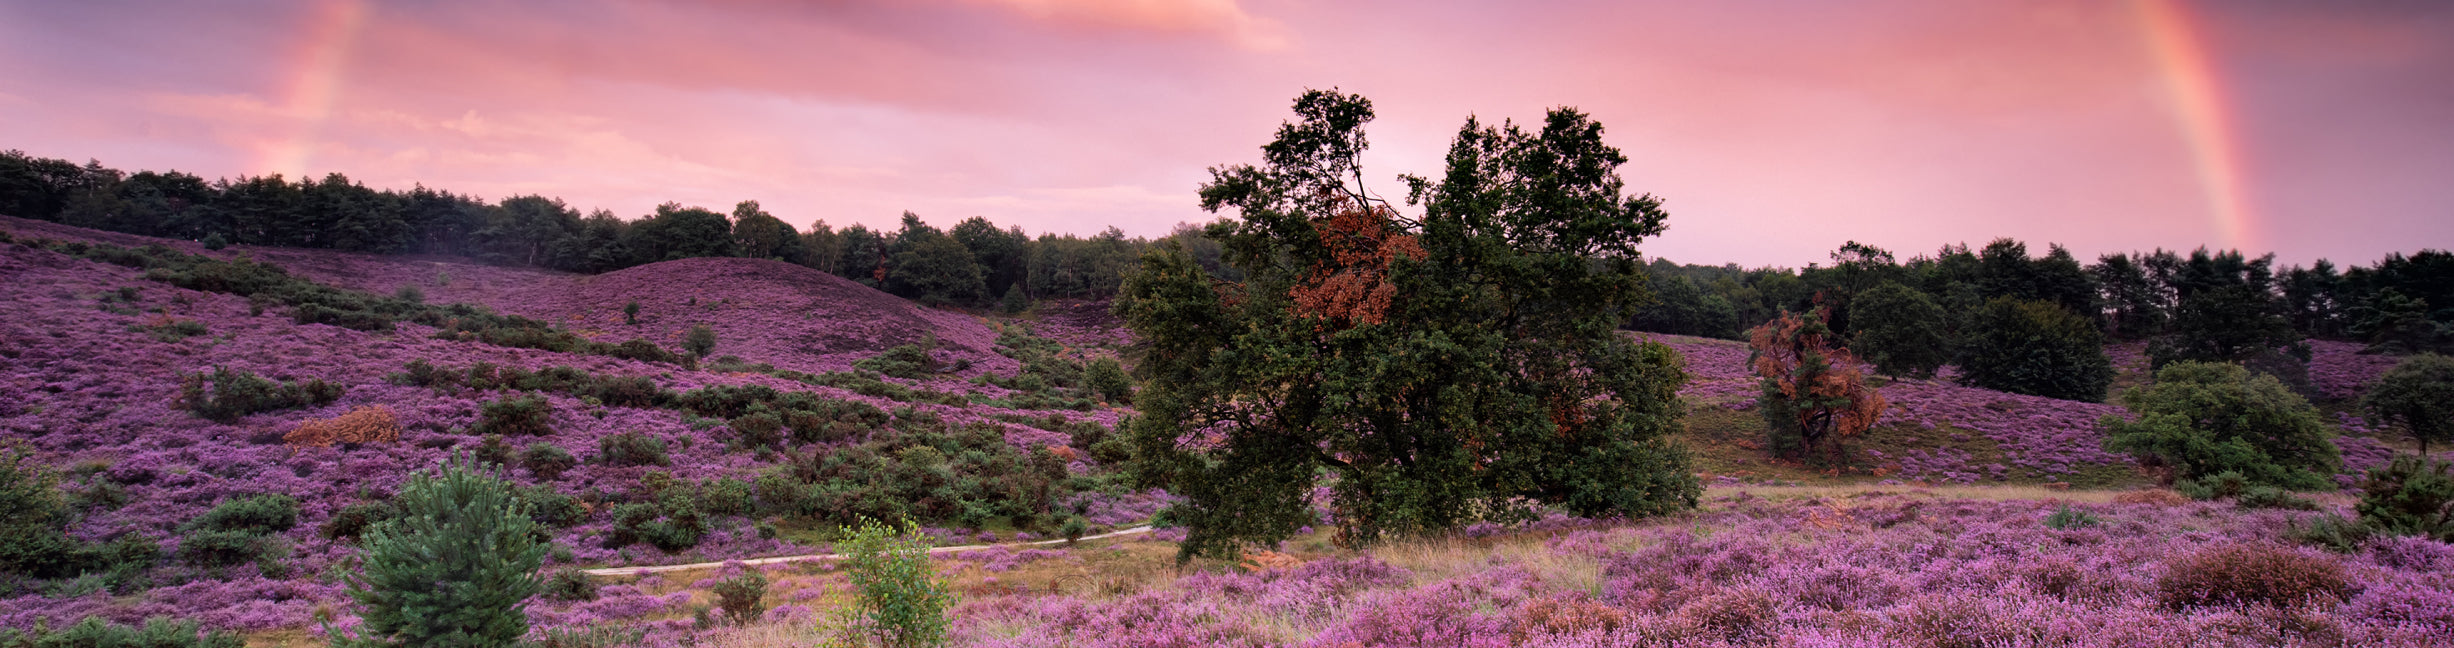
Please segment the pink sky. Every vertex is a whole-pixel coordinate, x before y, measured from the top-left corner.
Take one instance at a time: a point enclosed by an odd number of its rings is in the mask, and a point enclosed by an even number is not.
[[[1010,0],[436,3],[315,0],[235,4],[0,1],[0,147],[132,169],[175,169],[213,177],[340,172],[376,188],[424,185],[495,199],[534,192],[636,218],[666,200],[721,209],[750,198],[790,222],[890,226],[907,209],[942,227],[974,215],[1037,232],[1162,234],[1175,223],[1207,221],[1193,194],[1211,165],[1252,162],[1302,89],[1336,87],[1368,96],[1379,110],[1366,171],[1393,197],[1397,173],[1434,174],[1448,140],[1467,116],[1535,122],[1549,106],[1574,106],[1595,116],[1631,161],[1620,170],[1630,187],[1666,198],[1671,229],[1645,249],[1678,262],[1802,266],[1853,238],[1907,255],[2004,236],[2065,244],[2086,259],[2108,251],[2208,245],[2365,264],[2388,252],[2454,246],[2454,5],[2404,2],[2302,9],[2264,2],[1656,2],[1457,3],[1242,0]]]

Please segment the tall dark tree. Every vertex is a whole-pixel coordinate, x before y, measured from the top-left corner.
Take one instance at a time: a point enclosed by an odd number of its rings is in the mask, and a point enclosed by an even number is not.
[[[1680,414],[1674,391],[1684,379],[1674,352],[1663,346],[1633,343],[1613,330],[1622,309],[1644,298],[1636,243],[1661,231],[1666,215],[1652,196],[1626,196],[1614,170],[1625,157],[1600,141],[1601,127],[1573,109],[1552,110],[1538,132],[1468,120],[1451,147],[1445,177],[1408,179],[1423,215],[1409,218],[1364,189],[1359,162],[1372,109],[1361,96],[1310,90],[1295,102],[1299,121],[1283,124],[1259,166],[1216,167],[1201,193],[1204,207],[1240,215],[1209,230],[1245,281],[1217,280],[1178,248],[1148,252],[1115,306],[1147,347],[1138,369],[1149,381],[1134,401],[1144,414],[1130,429],[1138,480],[1187,497],[1169,513],[1189,527],[1183,555],[1232,553],[1245,542],[1276,542],[1312,520],[1310,494],[1324,473],[1335,476],[1332,503],[1341,537],[1351,542],[1444,529],[1478,519],[1523,519],[1533,503],[1555,503],[1581,515],[1651,515],[1692,506],[1700,490],[1681,449],[1666,438]]]
[[[793,227],[765,211],[757,201],[743,201],[736,206],[732,214],[732,236],[735,251],[741,256],[762,259],[794,260],[802,255],[800,235]]]
[[[1999,297],[1989,300],[1972,323],[1969,335],[1962,341],[1959,365],[1964,383],[1989,389],[2077,401],[2102,402],[2115,374],[2095,323],[2048,302]]]
[[[2166,323],[2168,306],[2161,286],[2149,276],[2146,267],[2127,254],[2115,253],[2102,256],[2089,270],[2100,287],[2102,301],[2105,305],[2106,330],[2115,337],[2134,340],[2160,334]]]
[[[726,216],[703,208],[682,206],[677,203],[666,203],[658,206],[654,215],[632,224],[629,244],[640,263],[647,263],[688,258],[733,256],[734,246],[731,223]]]
[[[2170,334],[2150,344],[2149,355],[2158,366],[2175,361],[2243,362],[2281,353],[2299,342],[2299,337],[2284,316],[2274,291],[2271,267],[2272,255],[2249,260],[2237,251],[2211,253],[2202,247],[2182,262],[2170,280],[2177,298]]]
[[[1947,318],[1944,310],[1926,295],[1899,283],[1887,281],[1859,295],[1853,303],[1857,315],[1856,328],[1849,345],[1856,355],[1872,364],[1878,372],[1894,377],[1905,376],[1928,378],[1950,359],[1953,345],[1947,334]]]
[[[1010,287],[1024,279],[1028,267],[1025,252],[1030,240],[1020,229],[1000,230],[984,217],[974,217],[959,223],[947,233],[967,249],[980,267],[985,295],[1003,295]]]
[[[505,199],[489,217],[487,225],[474,236],[485,243],[484,251],[488,257],[498,261],[526,265],[539,265],[562,239],[578,230],[580,215],[560,200],[537,195],[528,195]]]

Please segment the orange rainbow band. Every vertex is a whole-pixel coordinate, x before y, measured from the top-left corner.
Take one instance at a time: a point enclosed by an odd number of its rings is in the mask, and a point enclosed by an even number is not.
[[[305,180],[315,141],[322,126],[331,117],[342,83],[347,60],[357,37],[366,23],[370,9],[365,0],[328,0],[317,5],[309,19],[293,58],[297,63],[281,112],[293,120],[293,129],[287,138],[268,147],[258,169],[264,173],[278,173],[299,180]]]
[[[2233,119],[2225,104],[2221,80],[2210,59],[2196,19],[2181,0],[2134,0],[2134,5],[2166,89],[2170,93],[2175,120],[2189,150],[2221,246],[2240,249],[2252,246],[2252,221],[2244,191],[2241,157],[2234,135]]]

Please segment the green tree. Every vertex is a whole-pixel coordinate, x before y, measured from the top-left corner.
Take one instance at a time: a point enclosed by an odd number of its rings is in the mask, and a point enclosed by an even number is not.
[[[704,359],[717,344],[717,338],[715,332],[705,324],[696,324],[686,331],[683,347],[693,355]]]
[[[976,304],[985,300],[986,294],[980,267],[969,250],[959,241],[922,222],[916,215],[905,212],[903,228],[896,238],[885,288],[889,292],[928,304]]]
[[[725,215],[697,207],[684,207],[676,203],[666,203],[658,206],[654,215],[633,224],[626,242],[641,264],[689,258],[733,256],[734,252],[732,225]]]
[[[2427,455],[2430,442],[2454,440],[2454,358],[2431,353],[2406,358],[2381,376],[2361,399],[2360,407],[2371,423],[2402,428],[2418,441],[2421,455]]]
[[[1389,534],[1434,532],[1479,519],[1525,519],[1532,504],[1558,504],[1579,515],[1652,515],[1690,507],[1700,491],[1683,450],[1667,438],[1681,412],[1674,391],[1685,379],[1676,354],[1662,345],[1635,343],[1614,331],[1620,313],[1643,298],[1637,242],[1661,231],[1666,216],[1653,196],[1625,196],[1614,170],[1625,157],[1601,141],[1601,127],[1573,109],[1553,110],[1538,132],[1468,120],[1454,141],[1442,179],[1407,178],[1422,216],[1405,217],[1363,189],[1359,161],[1372,111],[1364,97],[1310,90],[1294,103],[1301,121],[1285,124],[1264,151],[1265,165],[1217,168],[1200,193],[1206,210],[1236,209],[1241,219],[1214,224],[1208,233],[1246,280],[1220,281],[1179,248],[1153,249],[1126,282],[1115,309],[1137,333],[1146,353],[1135,369],[1148,380],[1133,402],[1142,413],[1129,430],[1137,480],[1187,497],[1167,514],[1189,527],[1180,557],[1235,554],[1246,542],[1272,543],[1313,522],[1311,493],[1323,476],[1334,476],[1331,504],[1344,540],[1364,544]]]
[[[1961,351],[1962,382],[1987,389],[2070,400],[2102,402],[2115,373],[2103,347],[2102,335],[2093,323],[2052,303],[1999,297],[1988,301],[1971,323]]]
[[[559,200],[536,195],[506,198],[489,218],[486,227],[475,234],[479,240],[486,241],[489,254],[495,260],[533,266],[549,259],[548,255],[560,241],[578,229],[581,219],[577,211],[565,205]]]
[[[1852,302],[1854,331],[1850,348],[1885,375],[1927,378],[1949,360],[1951,343],[1946,334],[1948,320],[1944,310],[1923,293],[1896,282],[1887,281],[1857,296]]]
[[[908,520],[900,530],[873,520],[864,520],[859,526],[842,528],[843,541],[837,544],[838,551],[845,556],[847,576],[854,588],[869,631],[881,645],[898,648],[931,646],[943,643],[948,624],[944,614],[953,597],[930,565],[928,552],[931,542]]]
[[[763,210],[757,201],[741,201],[732,213],[732,233],[735,249],[740,255],[748,258],[794,260],[803,255],[800,235],[793,227]]]
[[[363,609],[358,639],[335,642],[350,645],[438,647],[498,647],[514,645],[529,628],[524,605],[540,588],[537,572],[546,550],[540,531],[509,483],[467,459],[441,462],[433,473],[415,472],[394,500],[401,514],[376,525],[365,535],[362,573],[349,578],[349,593]]]
[[[2339,454],[2314,407],[2271,376],[2255,375],[2236,364],[2183,361],[2158,369],[2153,386],[2129,389],[2121,396],[2122,404],[2135,415],[2135,421],[2109,415],[2099,422],[2109,431],[2106,449],[2153,457],[2176,468],[2181,478],[2196,479],[2227,472],[2236,472],[2251,483],[2298,489],[2324,489],[2340,464]]]
[[[2265,354],[2277,353],[2295,345],[2299,340],[2274,293],[2271,270],[2272,254],[2252,260],[2235,251],[2212,253],[2202,247],[2178,264],[2170,281],[2177,297],[2169,335],[2155,340],[2149,347],[2150,358],[2159,367],[2174,361],[2245,362]]]

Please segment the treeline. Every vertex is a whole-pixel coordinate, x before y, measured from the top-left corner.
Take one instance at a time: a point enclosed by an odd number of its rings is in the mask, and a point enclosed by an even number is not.
[[[333,249],[364,253],[457,255],[494,263],[596,274],[661,261],[698,257],[743,257],[782,260],[842,276],[905,297],[935,304],[1021,306],[1036,298],[1107,297],[1116,291],[1124,272],[1154,241],[1127,237],[1115,227],[1093,236],[1042,234],[1035,237],[975,216],[943,231],[906,212],[898,230],[873,230],[858,223],[838,230],[821,222],[804,232],[763,210],[756,201],[742,201],[728,213],[670,203],[639,219],[625,219],[603,209],[584,215],[557,199],[533,194],[493,201],[420,186],[406,191],[374,190],[337,173],[293,182],[278,175],[209,181],[177,171],[127,173],[92,162],[82,165],[10,151],[0,152],[0,214],[117,232],[204,242],[209,248],[232,244]],[[1164,240],[1177,240],[1216,267],[1217,245],[1202,239],[1199,228],[1181,227]]]
[[[1657,258],[1648,269],[1656,301],[1632,313],[1627,325],[1638,330],[1734,339],[1784,310],[1803,313],[1820,303],[1828,309],[1832,330],[1846,339],[1860,328],[1852,323],[1853,301],[1892,283],[1944,312],[1941,328],[1953,339],[1967,337],[1987,302],[1999,298],[2048,303],[2091,322],[2104,334],[2118,339],[2147,340],[2158,365],[2178,359],[2240,362],[2267,352],[2289,351],[2303,338],[2363,341],[2379,352],[2454,351],[2454,253],[2427,249],[2408,256],[2394,252],[2372,266],[2340,268],[2323,259],[2311,265],[2276,267],[2271,254],[2252,259],[2237,251],[2114,253],[2084,264],[2059,244],[2033,256],[2023,242],[2004,238],[1976,250],[1958,244],[1900,262],[1890,251],[1850,241],[1831,255],[1831,265],[1811,264],[1803,269],[1681,265]]]

